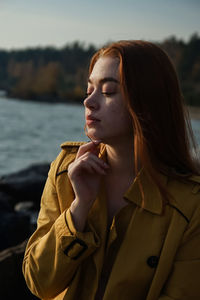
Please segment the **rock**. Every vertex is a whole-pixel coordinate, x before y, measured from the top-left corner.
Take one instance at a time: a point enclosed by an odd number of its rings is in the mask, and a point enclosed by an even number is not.
[[[29,213],[32,209],[33,211],[34,203],[30,201],[29,201],[25,202],[20,202],[15,205],[14,210],[18,212],[22,212]]]
[[[22,272],[22,263],[26,244],[28,239],[35,229],[37,217],[39,212],[41,196],[48,173],[49,168],[49,164],[39,164],[13,174],[0,177],[0,257],[0,274],[1,294],[0,299],[9,300],[17,299],[36,300],[38,298],[31,294],[26,285]]]
[[[0,251],[1,251],[9,247],[14,246],[20,243],[30,236],[32,232],[31,231],[32,228],[30,222],[30,216],[29,216],[25,214],[14,212],[2,212],[1,210],[0,215]]]
[[[49,164],[39,164],[13,174],[0,177],[0,251],[12,246],[15,246],[20,243],[32,234],[36,226],[36,222],[40,206],[40,202],[42,193],[44,186],[48,173],[49,168]]]
[[[1,299],[8,300],[19,299],[34,300],[39,299],[30,293],[26,285],[25,280],[22,273],[22,263],[25,249],[27,241],[25,241],[20,244],[14,247],[6,249],[0,253],[0,275],[1,289],[0,291],[1,295]]]
[[[12,204],[13,199],[10,195],[3,191],[2,192],[0,188],[0,211],[13,211],[13,208],[11,202]]]
[[[20,202],[15,205],[14,210],[19,213],[22,213],[24,215],[29,216],[30,220],[30,232],[33,233],[31,232],[35,231],[37,224],[38,212],[39,211],[34,209],[34,203],[29,201],[25,202]]]
[[[0,191],[4,192],[10,198],[9,203],[14,207],[16,203],[21,202],[26,202],[28,201],[33,202],[36,209],[39,209],[41,196],[44,186],[48,173],[49,168],[50,164],[37,164],[39,165],[34,165],[28,168],[18,172],[0,177]]]

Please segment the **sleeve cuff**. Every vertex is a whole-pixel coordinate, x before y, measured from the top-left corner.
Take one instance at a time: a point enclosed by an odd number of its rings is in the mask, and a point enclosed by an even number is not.
[[[76,235],[77,233],[76,229],[74,225],[74,224],[70,210],[71,209],[67,209],[66,214],[66,221],[68,228],[72,235]]]
[[[70,210],[69,208],[65,213],[66,231],[66,232],[70,233],[70,237],[66,234],[61,237],[61,246],[63,251],[66,256],[74,260],[76,260],[79,258],[83,258],[88,256],[93,252],[100,246],[100,240],[96,234],[96,233],[91,231],[87,232],[78,232],[75,227],[73,221]]]

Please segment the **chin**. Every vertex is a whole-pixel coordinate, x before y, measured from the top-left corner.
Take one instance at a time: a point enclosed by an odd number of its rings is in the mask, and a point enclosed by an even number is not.
[[[101,134],[97,134],[99,133],[94,130],[90,129],[89,129],[87,133],[87,136],[92,140],[102,140],[103,138]]]
[[[92,140],[100,140],[102,143],[107,144],[115,144],[119,142],[121,136],[113,134],[108,134],[108,132],[106,136],[106,134],[102,134],[102,131],[101,133],[96,130],[93,130],[92,128],[90,129],[89,129],[87,133],[88,137]]]
[[[102,143],[104,140],[104,139],[98,135],[96,135],[88,134],[87,136],[92,140],[100,140]]]

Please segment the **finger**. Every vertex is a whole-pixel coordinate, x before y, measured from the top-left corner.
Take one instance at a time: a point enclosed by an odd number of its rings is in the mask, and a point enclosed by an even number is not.
[[[90,152],[87,152],[79,158],[78,157],[77,161],[82,160],[88,161],[92,160],[90,161],[95,161],[101,168],[108,169],[109,167],[109,165],[97,156]]]
[[[92,169],[92,165],[87,162],[83,160],[80,162],[80,169],[81,167],[82,171],[87,172],[91,174],[94,174],[95,172],[93,168]]]
[[[83,159],[78,159],[80,160],[77,160],[72,163],[68,166],[68,176],[72,179],[75,175],[75,178],[78,174],[78,176],[82,174],[82,172],[87,172],[92,173],[94,172],[90,164],[88,164],[88,162]]]
[[[80,157],[87,152],[92,152],[96,155],[98,155],[99,151],[98,147],[100,142],[94,142],[92,141],[79,147],[79,149],[76,156],[76,159]]]
[[[93,160],[85,161],[87,160],[82,160],[81,165],[82,163],[83,168],[89,172],[95,174],[95,173],[101,175],[106,175],[105,169],[95,161]]]
[[[68,174],[74,176],[74,175],[77,176],[82,175],[83,172],[87,172],[92,173],[94,174],[95,172],[92,166],[92,164],[91,164],[86,161],[82,159],[80,161],[76,162],[75,166],[74,163],[71,169],[68,169]],[[79,168],[76,168],[77,167]]]

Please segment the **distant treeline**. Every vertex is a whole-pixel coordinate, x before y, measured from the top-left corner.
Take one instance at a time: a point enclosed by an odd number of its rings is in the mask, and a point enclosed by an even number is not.
[[[21,50],[0,50],[0,89],[6,91],[9,97],[13,97],[30,100],[56,102],[54,101],[70,102],[68,101],[80,102],[85,96],[87,75],[89,62],[91,57],[96,50],[95,46],[91,45],[86,47],[81,42],[75,42],[59,49],[54,47],[38,48],[33,48]],[[178,73],[183,93],[183,94],[188,105],[200,105],[200,38],[197,34],[193,34],[187,43],[176,39],[176,37],[172,37],[158,44],[170,55]]]

